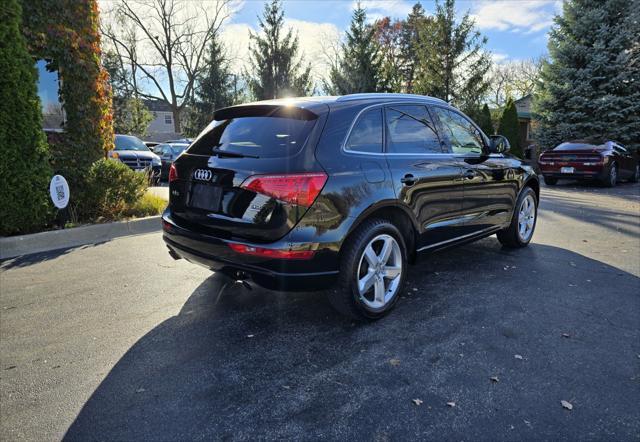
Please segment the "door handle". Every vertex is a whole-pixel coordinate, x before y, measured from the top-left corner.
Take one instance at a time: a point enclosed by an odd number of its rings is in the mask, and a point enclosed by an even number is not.
[[[477,174],[475,171],[471,170],[466,170],[463,176],[465,180],[466,179],[471,179],[475,178]]]
[[[411,174],[407,174],[400,180],[404,185],[409,186],[411,186],[415,184],[416,180],[414,176]]]

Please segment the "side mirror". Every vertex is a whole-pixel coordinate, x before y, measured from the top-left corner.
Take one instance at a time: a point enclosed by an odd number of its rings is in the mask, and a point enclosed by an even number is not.
[[[501,135],[493,135],[489,137],[491,141],[490,148],[490,153],[507,153],[510,149],[510,144],[507,138]]]

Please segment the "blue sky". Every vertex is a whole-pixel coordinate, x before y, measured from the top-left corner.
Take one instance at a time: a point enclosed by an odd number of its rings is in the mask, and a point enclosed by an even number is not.
[[[475,17],[478,29],[488,37],[488,49],[493,53],[496,61],[537,57],[546,53],[546,35],[554,15],[560,11],[561,2],[553,0],[500,0],[496,1],[470,0],[457,0],[456,7],[461,15],[468,10]],[[351,0],[284,0],[285,17],[300,34],[309,32],[313,33],[313,24],[334,25],[338,32],[343,32],[348,27],[355,2]],[[410,0],[371,0],[362,2],[372,20],[387,15],[397,18],[404,18],[415,2]],[[257,27],[257,15],[261,15],[265,1],[255,0],[245,0],[231,21],[233,29],[241,30],[240,26]],[[313,42],[308,42],[305,34],[301,36],[301,46],[315,57],[313,46]],[[423,6],[429,13],[435,10],[435,1],[421,1]],[[236,40],[237,35],[235,31],[231,40]],[[298,27],[302,23],[305,27]]]

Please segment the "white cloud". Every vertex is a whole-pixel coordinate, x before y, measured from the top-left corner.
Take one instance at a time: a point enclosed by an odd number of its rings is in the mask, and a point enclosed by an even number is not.
[[[549,27],[552,23],[553,16],[556,8],[550,8],[550,2],[543,0],[529,0],[525,1],[484,1],[478,4],[472,11],[472,15],[480,29],[496,29],[502,31],[537,32]]]
[[[496,52],[492,52],[490,55],[494,63],[496,63],[500,64],[508,61],[509,59],[509,55],[504,53]]]
[[[411,11],[415,1],[403,0],[354,0],[350,6],[350,10],[356,9],[358,2],[366,11],[368,21],[374,21],[388,16],[394,18],[405,18]]]
[[[312,69],[312,75],[316,80],[325,77],[329,69],[326,62],[325,49],[329,47],[340,38],[340,31],[333,23],[322,23],[291,19],[285,19],[285,27],[292,30],[299,37],[299,51],[304,57],[305,64],[310,62]],[[236,73],[240,73],[249,66],[249,47],[250,41],[249,32],[257,32],[256,28],[244,23],[228,24],[223,30],[221,36],[229,54],[232,58],[231,68]]]

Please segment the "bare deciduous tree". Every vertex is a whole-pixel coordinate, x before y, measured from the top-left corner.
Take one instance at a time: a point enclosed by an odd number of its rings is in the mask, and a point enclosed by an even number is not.
[[[494,64],[491,71],[490,101],[493,106],[498,107],[502,107],[509,97],[518,99],[532,93],[539,77],[542,64],[542,58],[533,58],[531,59],[521,60],[498,64]]]
[[[117,0],[104,15],[105,20],[100,28],[107,44],[122,60],[121,65],[128,67],[127,85],[140,97],[153,100],[158,100],[168,104],[172,111],[175,132],[181,133],[181,114],[186,105],[192,97],[197,75],[205,64],[205,53],[207,45],[211,38],[219,32],[222,25],[233,11],[234,0],[187,1],[183,2],[176,0]]]

